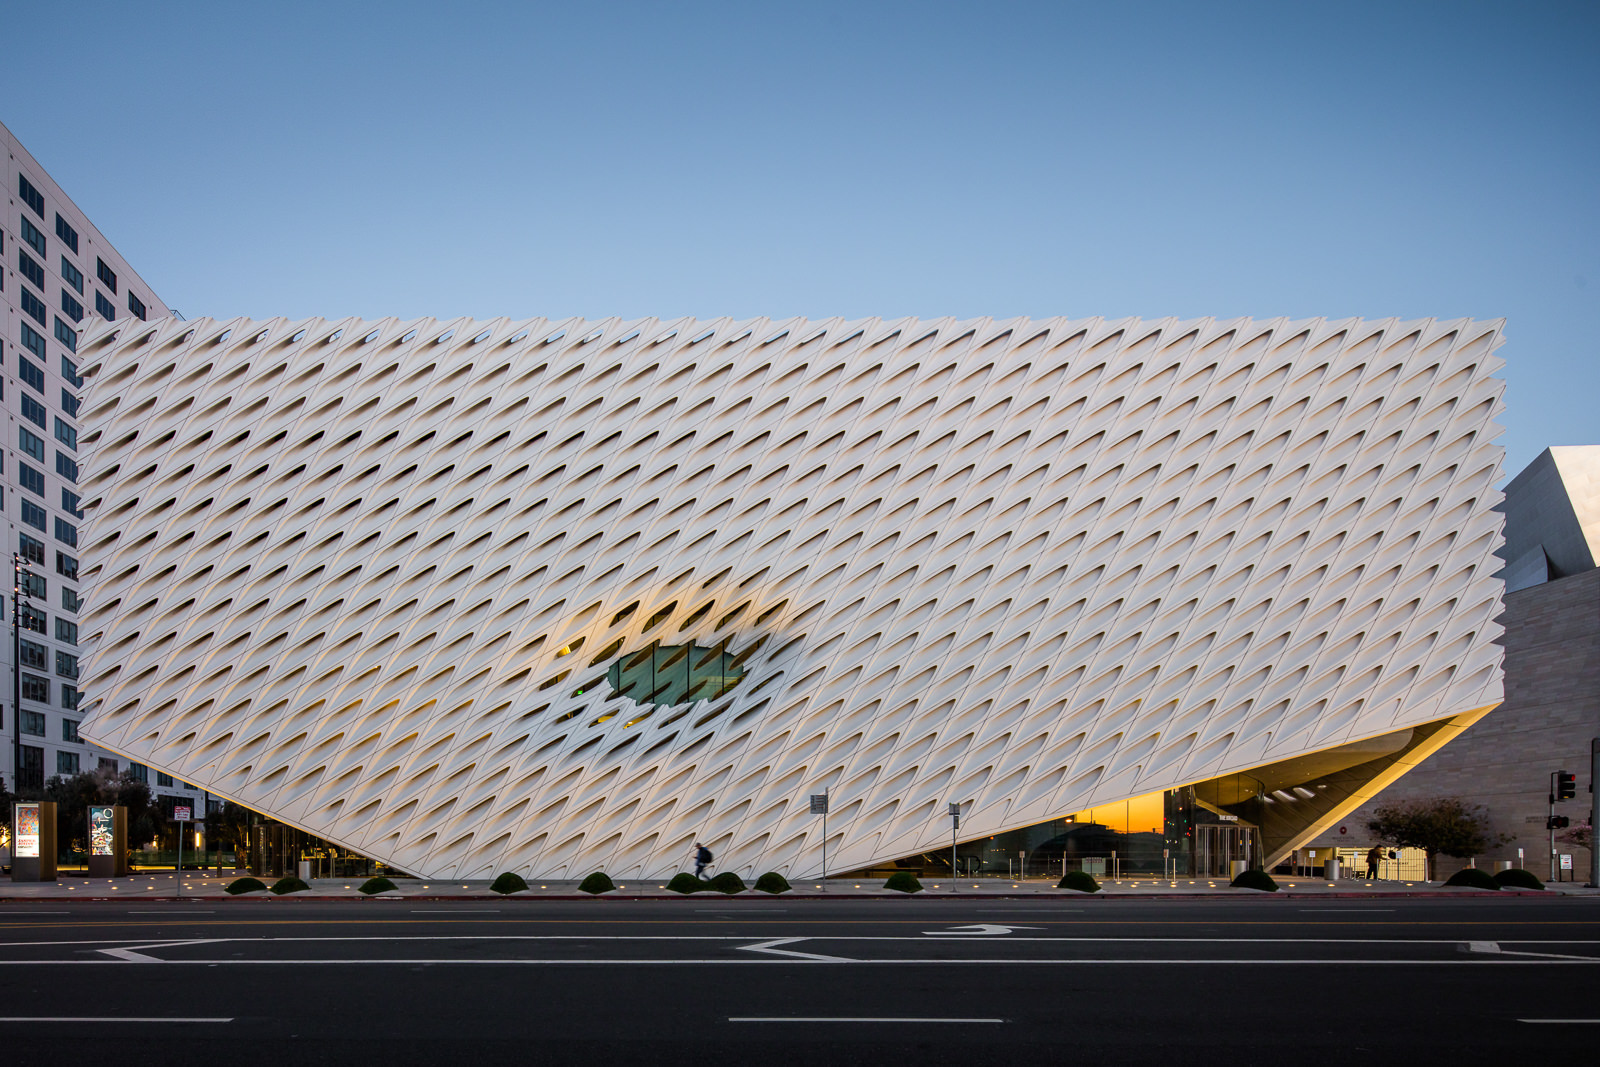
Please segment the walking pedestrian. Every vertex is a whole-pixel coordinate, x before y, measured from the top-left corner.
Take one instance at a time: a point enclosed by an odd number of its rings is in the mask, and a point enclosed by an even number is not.
[[[709,848],[696,841],[694,846],[696,850],[695,855],[695,878],[702,879],[704,870],[713,862],[713,854]]]
[[[1375,844],[1366,854],[1367,876],[1368,880],[1377,880],[1383,855],[1383,849]]]

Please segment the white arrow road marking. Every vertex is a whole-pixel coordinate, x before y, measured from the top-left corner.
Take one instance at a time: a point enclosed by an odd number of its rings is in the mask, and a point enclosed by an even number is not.
[[[146,949],[215,943],[221,939],[199,939],[195,940],[165,941],[119,948],[98,949],[97,952],[130,962],[143,963],[163,963],[168,961],[142,954],[139,950]]]
[[[856,962],[847,958],[782,949],[775,946],[798,943],[809,939],[804,937],[786,937],[761,942],[747,946],[738,946],[739,950],[758,952],[810,960],[828,962]]]
[[[1012,926],[992,924],[974,924],[969,926],[957,927],[941,931],[925,931],[924,934],[930,936],[948,935],[969,936],[992,936],[1009,934],[1015,930],[1031,930],[1044,929],[1036,926]]]

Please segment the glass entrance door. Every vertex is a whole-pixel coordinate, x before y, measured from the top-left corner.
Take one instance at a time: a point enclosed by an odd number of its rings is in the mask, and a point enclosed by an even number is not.
[[[1254,827],[1231,824],[1200,824],[1195,827],[1195,874],[1202,877],[1231,877],[1231,862],[1237,860],[1244,861],[1247,867],[1253,859]]]

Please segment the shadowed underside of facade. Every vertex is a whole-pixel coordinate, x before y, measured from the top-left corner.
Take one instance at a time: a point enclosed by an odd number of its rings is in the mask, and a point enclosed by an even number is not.
[[[949,843],[948,802],[962,804],[964,837],[992,835],[1104,804],[1480,713],[1500,700],[1497,478],[1498,322],[1380,320],[308,320],[105,323],[83,339],[86,632],[86,738],[352,849],[426,876],[670,874],[701,839],[728,870],[816,873],[824,844],[806,794],[829,791],[829,867],[859,867]]]

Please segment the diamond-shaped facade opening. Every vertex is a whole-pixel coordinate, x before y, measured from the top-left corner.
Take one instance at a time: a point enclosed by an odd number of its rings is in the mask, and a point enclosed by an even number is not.
[[[627,697],[640,704],[665,707],[718,698],[743,681],[744,671],[736,656],[728,652],[726,642],[710,647],[695,645],[666,645],[653,641],[648,647],[620,658],[610,666],[607,676],[613,695]]]

